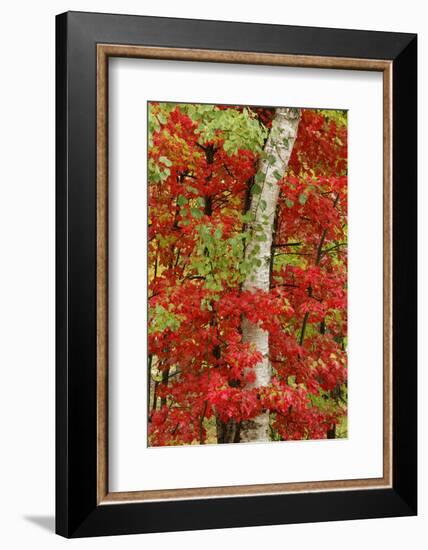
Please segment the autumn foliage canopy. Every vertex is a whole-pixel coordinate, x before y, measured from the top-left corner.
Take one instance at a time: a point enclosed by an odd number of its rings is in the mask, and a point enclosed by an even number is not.
[[[269,411],[269,437],[272,441],[346,437],[347,375],[347,112],[309,109],[298,109],[298,130],[286,171],[275,174],[280,196],[272,214],[262,196],[263,181],[259,169],[262,158],[268,162],[265,149],[276,108],[160,103],[149,103],[148,191],[149,209],[148,255],[149,261],[149,347],[148,370],[149,398],[149,444],[153,446],[227,442],[225,428],[234,425],[232,442],[238,442],[241,423]],[[254,369],[262,358],[257,346],[242,338],[243,317],[268,333],[270,380],[267,385],[254,386]],[[269,290],[245,290],[242,283],[263,267],[269,269]],[[272,231],[273,239],[270,256],[261,261],[257,254],[257,243],[264,243],[267,231]],[[260,197],[257,206],[264,222],[255,228],[250,203]],[[251,239],[255,253],[244,253]],[[274,220],[270,229],[269,216]]]

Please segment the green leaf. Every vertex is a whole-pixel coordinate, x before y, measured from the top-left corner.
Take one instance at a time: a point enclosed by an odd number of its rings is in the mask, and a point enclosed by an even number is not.
[[[169,328],[172,331],[177,331],[180,327],[181,321],[179,317],[175,314],[166,309],[162,305],[157,305],[154,310],[150,312],[149,327],[149,333],[158,332],[162,332]]]
[[[217,228],[214,233],[215,240],[216,239],[221,239],[222,235],[222,230],[221,228]]]
[[[255,239],[260,242],[265,242],[267,241],[267,237],[265,233],[259,233],[255,235]]]
[[[167,119],[163,114],[159,112],[157,116],[159,121],[161,124],[165,124],[167,123]]]
[[[160,156],[162,157],[159,157],[160,162],[161,162],[167,166],[169,167],[172,166],[172,162],[166,157],[164,156]]]
[[[286,197],[285,201],[288,208],[292,208],[294,205],[294,201],[291,200],[287,198]]]
[[[180,206],[184,206],[188,202],[186,197],[182,196],[184,195],[179,195],[177,198],[177,205]]]
[[[302,193],[301,195],[300,193],[298,200],[301,205],[304,205],[306,203],[307,199],[308,198],[306,194]]]
[[[276,170],[273,173],[274,176],[277,181],[278,181],[282,178],[282,174]]]
[[[197,219],[200,219],[203,215],[200,209],[192,207],[191,209],[190,207],[190,212],[193,217]]]
[[[263,184],[264,180],[265,180],[265,176],[262,172],[258,172],[255,176],[254,179],[255,183],[259,184]]]
[[[242,220],[244,223],[248,223],[254,221],[254,213],[250,211],[247,212],[241,216]]]
[[[257,195],[261,194],[262,190],[262,188],[256,183],[252,186],[251,191],[251,193],[255,195]]]

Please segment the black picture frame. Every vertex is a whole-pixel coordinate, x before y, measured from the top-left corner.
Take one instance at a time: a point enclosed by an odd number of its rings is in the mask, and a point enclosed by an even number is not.
[[[417,35],[411,34],[302,27],[71,12],[56,17],[56,400],[56,533],[66,537],[78,537],[341,520],[415,515],[417,511],[417,298],[416,292],[417,264],[417,157]],[[393,281],[392,304],[392,371],[393,465],[392,488],[344,490],[237,497],[97,504],[97,401],[96,228],[97,114],[96,106],[96,46],[100,43],[159,47],[288,54],[294,55],[392,61],[393,97],[392,120],[392,217],[392,273]]]

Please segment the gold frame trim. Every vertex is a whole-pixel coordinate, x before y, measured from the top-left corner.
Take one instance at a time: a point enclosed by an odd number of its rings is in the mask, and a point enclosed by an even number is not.
[[[97,49],[97,357],[97,505],[115,503],[260,495],[284,493],[387,488],[392,486],[392,65],[392,61],[329,57],[175,48],[98,44]],[[378,71],[383,73],[383,293],[383,478],[310,482],[264,484],[235,486],[120,492],[109,492],[108,487],[108,61],[109,57],[126,57],[171,60],[196,61],[339,69]]]

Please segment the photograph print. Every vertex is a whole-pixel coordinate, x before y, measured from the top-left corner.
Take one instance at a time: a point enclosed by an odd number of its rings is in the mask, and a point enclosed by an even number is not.
[[[148,352],[147,367],[148,421],[148,447],[269,442],[347,438],[347,152],[348,120],[347,111],[307,108],[160,102],[148,102]]]

